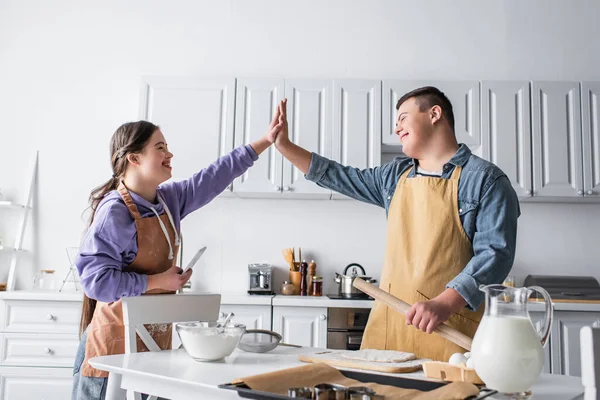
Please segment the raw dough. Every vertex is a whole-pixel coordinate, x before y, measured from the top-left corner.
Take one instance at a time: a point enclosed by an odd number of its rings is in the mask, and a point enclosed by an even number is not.
[[[416,359],[416,354],[391,350],[387,350],[365,349],[365,350],[341,352],[341,356],[347,359],[371,362],[388,363],[400,363]]]

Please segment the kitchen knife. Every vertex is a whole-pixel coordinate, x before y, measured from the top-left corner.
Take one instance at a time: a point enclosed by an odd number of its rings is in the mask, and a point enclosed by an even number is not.
[[[355,278],[353,282],[353,286],[377,300],[381,301],[389,307],[404,315],[410,310],[411,306],[407,303],[384,291],[372,284],[368,283],[360,278]],[[450,341],[470,351],[472,343],[472,339],[468,336],[457,330],[445,324],[441,324],[433,331]]]
[[[186,273],[189,269],[193,268],[193,267],[202,255],[206,249],[206,246],[205,246],[200,249],[199,249],[195,255],[186,267],[179,273],[181,274]]]

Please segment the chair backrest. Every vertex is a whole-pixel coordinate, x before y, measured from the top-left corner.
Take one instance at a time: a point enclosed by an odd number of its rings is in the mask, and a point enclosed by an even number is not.
[[[143,324],[155,324],[194,321],[214,321],[218,319],[221,298],[220,294],[191,294],[155,295],[149,295],[133,297],[126,297],[122,299],[123,309],[123,316],[125,328],[126,353],[136,352],[136,331],[149,349],[156,352],[160,350],[151,338]],[[147,343],[149,338],[152,343]]]
[[[125,353],[133,353],[137,352],[136,332],[150,351],[160,351],[160,349],[144,326],[144,324],[156,324],[195,321],[217,321],[219,314],[221,298],[221,294],[193,294],[172,294],[150,295],[122,298],[123,314],[125,329]],[[141,394],[130,391],[126,395],[129,400],[141,400]],[[149,395],[148,400],[157,398]]]
[[[590,326],[586,326],[580,329],[580,338],[582,383],[585,389],[584,396],[584,400],[600,400],[600,328],[595,328]]]

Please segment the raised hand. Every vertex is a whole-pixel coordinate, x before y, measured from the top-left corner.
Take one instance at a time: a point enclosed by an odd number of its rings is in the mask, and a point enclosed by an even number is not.
[[[272,120],[268,128],[265,138],[271,144],[275,143],[277,137],[282,127],[281,112],[281,102],[275,112]]]
[[[289,137],[287,115],[287,99],[280,102],[278,109],[279,119],[279,123],[281,126],[280,131],[276,138],[275,142],[276,146],[289,142]]]

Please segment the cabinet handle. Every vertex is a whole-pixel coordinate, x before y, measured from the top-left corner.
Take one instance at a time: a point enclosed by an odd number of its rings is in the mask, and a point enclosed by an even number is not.
[[[583,196],[584,195],[584,191],[582,190],[578,190],[577,193],[579,196]]]
[[[589,195],[593,195],[594,193],[594,191],[590,189],[590,190],[587,191],[588,196]]]
[[[52,354],[53,352],[51,348],[45,348],[45,353],[48,354]]]
[[[280,190],[281,192],[281,187],[277,185],[275,187],[275,191],[279,192]]]
[[[289,191],[292,189],[288,186],[284,186],[283,190],[285,191]]]
[[[319,318],[320,320],[325,321],[327,319],[326,315],[322,314],[321,314]]]
[[[530,196],[532,195],[532,191],[529,189],[528,188],[525,192],[526,195]]]
[[[47,318],[48,321],[52,321],[55,320],[55,316],[51,314],[48,314],[46,318]]]

